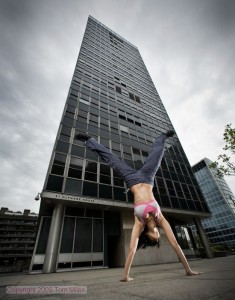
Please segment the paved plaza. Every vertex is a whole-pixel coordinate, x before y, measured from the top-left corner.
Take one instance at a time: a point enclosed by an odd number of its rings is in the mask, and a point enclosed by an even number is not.
[[[126,283],[119,282],[123,269],[121,268],[101,269],[54,273],[52,274],[35,274],[31,275],[27,274],[0,274],[0,299],[42,299],[49,300],[64,299],[99,300],[111,299],[124,300],[128,299],[139,300],[149,299],[170,300],[199,300],[203,299],[214,300],[231,300],[235,299],[235,255],[225,257],[210,259],[203,259],[190,261],[191,269],[203,272],[202,274],[190,277],[186,276],[182,268],[181,263],[176,263],[142,266],[137,266],[132,268],[130,275],[134,277],[134,281]],[[24,287],[34,287],[32,294],[19,295]],[[11,292],[16,290],[19,294],[12,294],[6,293],[6,289]],[[79,294],[79,292],[83,293],[87,289],[86,294]],[[77,293],[72,295],[72,291]],[[56,295],[55,291],[60,292]],[[49,294],[45,294],[46,290]]]

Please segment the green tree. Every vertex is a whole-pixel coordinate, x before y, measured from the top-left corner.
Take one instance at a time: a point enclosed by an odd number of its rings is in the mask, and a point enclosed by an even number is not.
[[[229,124],[225,126],[225,130],[223,135],[224,139],[225,145],[222,149],[228,152],[219,155],[216,161],[210,164],[210,168],[214,169],[215,170],[218,177],[222,177],[224,175],[229,175],[227,176],[235,175],[235,163],[231,162],[231,157],[226,153],[230,152],[235,155],[235,128],[232,128],[232,124]]]

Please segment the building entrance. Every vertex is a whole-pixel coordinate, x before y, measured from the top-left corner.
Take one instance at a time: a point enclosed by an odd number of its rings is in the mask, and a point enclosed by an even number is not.
[[[58,258],[58,262],[57,269],[65,269],[100,266],[103,266],[104,255],[103,254],[103,243],[104,237],[103,230],[103,218],[83,217],[75,217],[65,216],[64,221],[62,234],[60,246],[60,252]]]

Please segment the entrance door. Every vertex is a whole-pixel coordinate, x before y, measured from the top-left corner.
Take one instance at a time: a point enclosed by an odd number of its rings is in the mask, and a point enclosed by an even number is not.
[[[77,268],[86,267],[103,266],[103,219],[94,218],[78,217],[65,217],[63,230],[59,257],[58,268]]]

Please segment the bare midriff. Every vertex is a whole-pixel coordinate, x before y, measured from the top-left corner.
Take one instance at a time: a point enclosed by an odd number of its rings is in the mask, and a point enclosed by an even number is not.
[[[140,204],[138,203],[144,202],[151,201],[149,200],[155,199],[152,191],[153,187],[151,184],[144,183],[140,183],[131,187],[130,190],[133,193],[134,197],[134,204]]]

